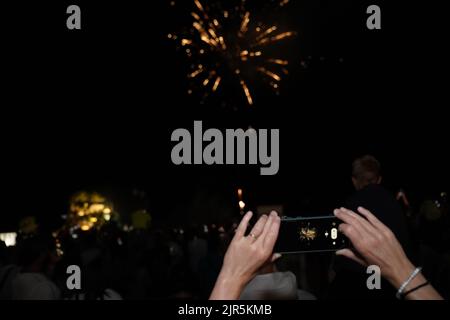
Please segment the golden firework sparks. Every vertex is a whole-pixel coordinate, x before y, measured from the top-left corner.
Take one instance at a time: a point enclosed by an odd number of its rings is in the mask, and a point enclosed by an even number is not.
[[[193,72],[188,75],[190,78],[194,78],[199,74],[202,72],[203,72],[203,66],[202,68],[201,64],[197,70]]]
[[[273,79],[277,81],[281,81],[281,77],[279,75],[272,72],[268,70],[263,67],[259,67],[258,69],[257,67],[257,70],[265,74]]]
[[[249,105],[253,105],[253,100],[249,90],[244,80],[241,80],[240,83],[243,89]]]
[[[265,45],[278,41],[282,40],[289,37],[293,36],[295,34],[292,32],[286,32],[282,33],[272,37],[267,37],[263,38],[256,43],[256,45]]]
[[[277,27],[275,26],[273,26],[271,27],[266,30],[260,35],[256,37],[257,42],[258,41],[265,37],[269,35],[273,32],[277,30]]]
[[[169,34],[168,39],[177,40],[190,59],[196,59],[188,76],[198,88],[204,91],[204,96],[209,96],[208,92],[216,92],[220,86],[227,88],[232,86],[232,81],[237,81],[243,92],[243,96],[249,105],[253,105],[254,101],[251,89],[255,80],[254,73],[261,72],[269,78],[261,78],[269,87],[277,92],[283,75],[288,74],[285,68],[290,63],[285,58],[272,56],[273,50],[267,50],[271,45],[295,35],[293,31],[282,30],[275,24],[270,24],[263,21],[258,21],[258,16],[246,8],[246,0],[240,0],[238,5],[230,5],[226,10],[220,1],[210,1],[205,7],[201,0],[193,0],[194,6],[189,12],[193,20],[188,33],[181,35]],[[278,5],[282,7],[288,4],[289,0],[279,0]]]
[[[181,41],[181,45],[184,46],[192,44],[192,40],[188,39],[182,39]]]
[[[242,37],[247,31],[248,29],[248,24],[250,21],[250,13],[248,12],[246,12],[243,18],[240,28],[240,34],[238,34]]]
[[[194,12],[192,12],[191,15],[195,20],[201,22],[201,18],[198,16],[200,15],[198,15]]]
[[[212,89],[213,93],[214,92],[216,91],[220,83],[221,79],[221,78],[219,75],[216,79]]]
[[[204,10],[202,5],[200,1],[198,0],[194,0],[194,2],[198,9],[203,13],[204,13]]]
[[[278,59],[268,59],[267,62],[276,64],[285,66],[289,64],[290,63],[286,60]]]
[[[294,32],[285,32],[283,33],[282,33],[271,38],[271,41],[278,41],[294,35]]]

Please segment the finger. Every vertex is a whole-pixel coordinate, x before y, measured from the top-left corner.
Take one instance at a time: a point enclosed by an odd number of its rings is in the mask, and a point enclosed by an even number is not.
[[[253,214],[251,211],[250,211],[245,214],[236,230],[235,236],[234,236],[233,240],[235,239],[239,239],[243,237],[244,237],[246,231],[248,226],[248,224]]]
[[[345,223],[341,223],[339,226],[339,231],[345,235],[351,242],[351,243],[356,247],[363,238],[362,234],[358,228],[352,225]]]
[[[262,232],[258,238],[256,242],[259,244],[262,244],[264,241],[265,236],[268,232],[269,229],[272,224],[274,217],[272,214],[273,213],[270,213],[265,224]]]
[[[348,249],[342,249],[337,251],[336,250],[336,255],[340,256],[344,256],[364,266],[367,266],[367,263],[362,259],[356,256],[356,255],[352,250]]]
[[[338,216],[337,217],[342,220],[348,224],[352,225],[360,231],[373,236],[377,233],[374,229],[369,223],[369,222],[357,214],[352,211],[345,208],[340,208],[338,212]]]
[[[274,262],[283,256],[279,253],[274,253],[271,258],[271,262],[273,263]]]
[[[275,217],[277,217],[277,215],[275,211],[272,211],[269,215],[265,225],[264,226],[263,231],[257,240],[258,240],[258,244],[262,244],[263,246],[265,237],[270,229],[271,226]]]
[[[358,212],[362,214],[374,227],[380,230],[383,230],[387,227],[377,218],[368,210],[362,207],[358,207]]]
[[[274,213],[274,215],[272,223],[265,237],[263,246],[269,251],[272,252],[276,242],[278,235],[280,227],[280,219],[276,213]]]
[[[250,234],[254,234],[253,235],[256,239],[262,234],[263,230],[268,218],[267,215],[262,215],[252,229],[250,233]]]
[[[342,232],[348,237],[351,238],[343,232],[345,232],[348,230],[352,230],[352,233],[354,233],[360,236],[360,232],[361,230],[358,225],[359,224],[355,223],[355,219],[345,211],[341,208],[339,209],[335,209],[334,211],[334,215],[343,222],[339,226],[339,230]]]

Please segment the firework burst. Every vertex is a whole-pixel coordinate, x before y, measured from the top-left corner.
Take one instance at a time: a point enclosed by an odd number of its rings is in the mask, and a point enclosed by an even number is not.
[[[231,0],[227,2],[228,6],[226,9],[219,1],[193,0],[190,15],[190,25],[188,29],[182,32],[169,34],[168,38],[176,41],[178,49],[182,50],[190,61],[190,68],[187,77],[194,88],[201,91],[204,99],[226,87],[239,87],[240,94],[250,106],[254,104],[254,94],[252,90],[256,81],[264,81],[268,86],[277,93],[284,75],[288,74],[289,61],[281,56],[281,50],[270,50],[276,45],[282,44],[287,40],[295,35],[294,31],[282,30],[275,24],[270,24],[258,19],[261,15],[248,10],[246,0],[235,1],[234,5],[230,5]],[[283,7],[288,4],[289,0],[279,0],[275,2],[271,0],[271,4],[277,7]],[[170,5],[175,6],[173,0]],[[234,85],[224,86],[230,83]],[[194,92],[190,88],[189,93]]]

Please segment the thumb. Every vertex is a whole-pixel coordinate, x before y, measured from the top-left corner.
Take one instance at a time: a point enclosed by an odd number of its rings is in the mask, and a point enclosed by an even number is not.
[[[356,256],[356,255],[352,250],[348,249],[343,249],[336,251],[336,255],[341,256],[347,257],[348,258],[364,266],[367,266],[367,263],[362,259]]]
[[[283,256],[279,253],[274,253],[271,258],[270,261],[272,262],[274,262]]]

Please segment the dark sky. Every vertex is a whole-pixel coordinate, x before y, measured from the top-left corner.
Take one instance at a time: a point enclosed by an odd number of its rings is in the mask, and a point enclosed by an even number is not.
[[[145,190],[148,196],[146,204],[161,219],[189,220],[191,216],[212,217],[224,207],[233,206],[235,187],[243,186],[251,203],[284,203],[293,213],[322,212],[340,204],[351,191],[349,172],[352,158],[370,152],[382,161],[387,186],[394,189],[402,186],[419,198],[448,187],[448,139],[447,94],[448,54],[441,1],[433,5],[408,1],[342,1],[292,0],[288,11],[281,16],[279,23],[296,31],[299,35],[283,50],[294,58],[279,97],[260,87],[255,91],[255,107],[249,108],[231,92],[223,94],[235,102],[235,107],[221,107],[217,100],[211,99],[201,106],[198,99],[187,95],[186,61],[167,38],[167,34],[180,29],[188,12],[172,12],[164,0],[145,3],[138,1],[76,1],[82,8],[82,31],[68,31],[65,26],[67,1],[16,3],[2,9],[2,119],[1,131],[2,165],[2,210],[0,224],[3,230],[15,225],[20,216],[31,214],[52,225],[67,208],[68,196],[79,189],[99,190],[112,197],[125,212],[139,205],[130,195],[133,188]],[[226,167],[176,167],[170,162],[171,132],[180,126],[192,130],[193,120],[203,120],[204,127],[228,128],[247,127],[280,129],[280,172],[274,177],[259,177],[257,167],[236,166]],[[365,9],[370,4],[378,4],[382,9],[382,30],[370,31],[365,28]]]

